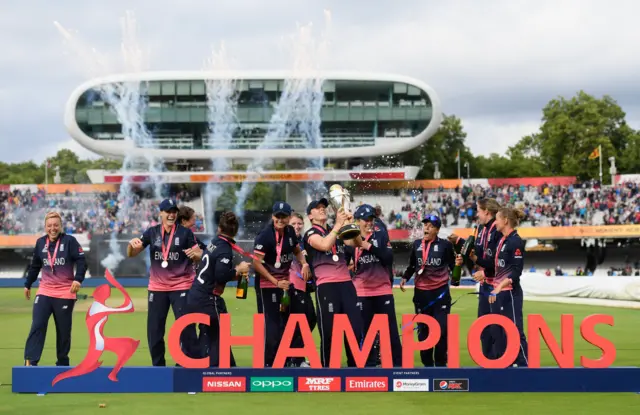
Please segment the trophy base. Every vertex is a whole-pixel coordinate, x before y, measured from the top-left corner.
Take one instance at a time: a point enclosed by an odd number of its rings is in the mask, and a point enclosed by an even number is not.
[[[343,240],[350,240],[356,238],[361,232],[359,227],[355,224],[349,224],[340,228],[339,232],[338,233],[338,237]]]

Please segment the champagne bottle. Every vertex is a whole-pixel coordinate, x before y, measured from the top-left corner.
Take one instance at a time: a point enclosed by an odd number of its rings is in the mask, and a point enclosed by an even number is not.
[[[459,286],[462,272],[462,266],[458,265],[454,265],[453,271],[452,272],[451,285],[454,286]]]
[[[290,304],[290,299],[289,294],[287,289],[285,289],[282,296],[280,304],[280,312],[286,312]]]
[[[472,250],[475,245],[475,242],[477,226],[475,223],[473,226],[473,231],[471,235],[467,238],[460,252],[464,260],[467,260]]]
[[[245,299],[247,298],[248,286],[248,278],[247,274],[242,273],[237,285],[236,294],[236,298],[239,299]]]

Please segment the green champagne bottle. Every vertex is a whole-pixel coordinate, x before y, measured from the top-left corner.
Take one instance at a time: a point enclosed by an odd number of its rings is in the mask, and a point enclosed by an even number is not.
[[[460,253],[465,261],[466,260],[470,257],[469,256],[475,245],[476,234],[477,230],[477,224],[473,224],[473,231],[471,235],[467,238],[461,249]]]
[[[456,265],[455,264],[452,272],[451,285],[454,286],[459,286],[462,272],[462,266]]]
[[[290,299],[288,291],[288,289],[285,289],[280,303],[280,312],[286,312],[290,304]]]
[[[245,299],[247,298],[248,286],[248,279],[247,274],[241,274],[240,280],[238,282],[236,292],[236,298],[239,299]]]

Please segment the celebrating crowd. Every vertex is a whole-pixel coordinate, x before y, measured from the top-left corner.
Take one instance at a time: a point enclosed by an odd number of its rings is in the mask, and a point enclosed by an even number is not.
[[[435,214],[442,218],[443,227],[468,227],[477,221],[476,201],[483,198],[495,198],[499,203],[514,205],[526,214],[521,226],[562,226],[640,224],[640,208],[639,187],[637,183],[625,183],[610,187],[602,187],[596,182],[586,182],[575,185],[563,186],[542,185],[538,187],[530,186],[465,186],[450,190],[443,189],[431,190],[414,189],[397,194],[397,202],[392,205],[382,205],[383,219],[390,229],[416,229],[421,227],[420,219],[425,215]],[[47,195],[44,190],[32,191],[28,189],[8,192],[0,191],[0,234],[11,235],[40,233],[41,217],[48,210],[55,209],[62,214],[64,231],[69,234],[110,234],[115,230],[121,233],[138,233],[150,226],[157,224],[158,212],[157,205],[140,193],[127,197],[127,207],[117,202],[118,195],[114,193],[75,194],[71,193]],[[204,217],[197,212],[194,232],[204,232]],[[181,190],[171,196],[178,201],[188,201],[193,195]],[[118,221],[117,217],[119,209],[128,209],[122,221]],[[369,195],[355,195],[355,199],[365,198]]]
[[[107,192],[103,193],[75,194],[71,192],[60,194],[47,195],[44,190],[32,191],[27,189],[8,192],[0,192],[0,234],[10,235],[42,233],[41,219],[47,211],[54,210],[61,214],[63,231],[68,234],[110,234],[114,231],[127,234],[139,233],[150,226],[155,226],[158,222],[159,213],[157,203],[147,198],[141,193],[133,193],[126,198],[126,205],[118,201],[118,194]],[[204,220],[201,215],[197,214],[194,229],[197,233],[204,230]],[[174,195],[174,199],[181,201],[188,201],[192,195],[185,192],[179,192]],[[119,210],[125,210],[124,214],[118,219]]]
[[[396,229],[414,229],[425,214],[437,214],[442,217],[444,226],[459,227],[468,227],[477,220],[476,200],[489,197],[494,198],[500,203],[513,205],[524,211],[525,217],[522,226],[562,226],[640,224],[640,208],[639,187],[637,183],[625,183],[610,187],[603,187],[593,182],[586,182],[574,185],[564,186],[543,185],[538,187],[530,186],[465,186],[450,190],[440,189],[433,191],[415,189],[399,194],[400,203],[395,207],[383,206],[389,226]]]

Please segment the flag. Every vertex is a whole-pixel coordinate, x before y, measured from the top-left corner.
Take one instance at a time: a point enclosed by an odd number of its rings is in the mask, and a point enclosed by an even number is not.
[[[595,159],[599,157],[600,155],[600,151],[599,146],[595,148],[589,156],[589,159]]]
[[[460,153],[458,150],[456,157],[455,162],[459,162],[460,160]]]

